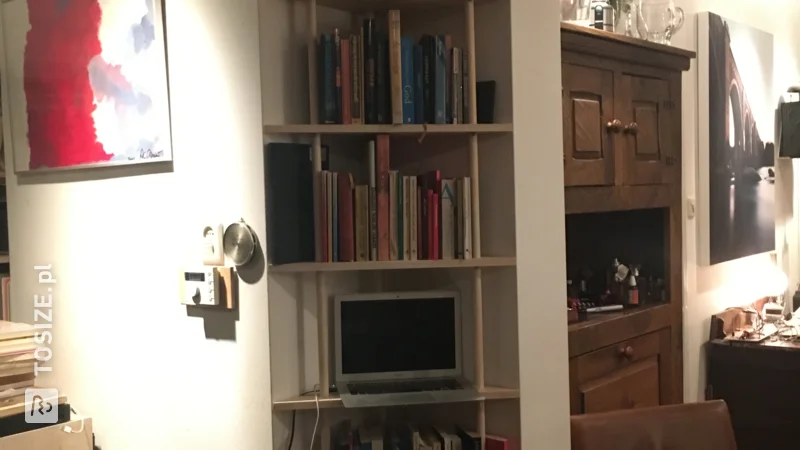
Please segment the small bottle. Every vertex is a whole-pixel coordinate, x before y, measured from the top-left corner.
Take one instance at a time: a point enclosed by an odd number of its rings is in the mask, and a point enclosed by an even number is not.
[[[639,306],[639,292],[637,283],[638,269],[634,267],[630,272],[628,277],[627,286],[627,304],[630,306]]]

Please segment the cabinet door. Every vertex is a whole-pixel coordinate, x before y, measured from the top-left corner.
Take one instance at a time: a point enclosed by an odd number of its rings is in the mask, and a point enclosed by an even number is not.
[[[562,67],[562,105],[564,136],[564,176],[565,186],[593,186],[614,185],[613,133],[609,130],[608,123],[613,121],[614,105],[614,76],[612,71],[564,63]]]
[[[666,184],[670,182],[671,171],[677,165],[673,153],[671,118],[674,110],[668,80],[625,75],[621,80],[620,99],[617,105],[623,125],[622,137],[624,142],[625,157],[623,185],[643,185]]]

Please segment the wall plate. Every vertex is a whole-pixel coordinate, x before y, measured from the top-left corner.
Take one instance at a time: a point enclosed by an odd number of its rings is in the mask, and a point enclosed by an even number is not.
[[[203,264],[210,266],[220,266],[224,264],[223,237],[223,227],[221,223],[213,226],[207,226],[203,229],[202,238]]]

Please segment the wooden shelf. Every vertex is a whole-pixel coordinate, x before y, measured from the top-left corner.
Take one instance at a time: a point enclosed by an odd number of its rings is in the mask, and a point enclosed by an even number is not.
[[[273,411],[312,410],[316,409],[316,403],[313,395],[304,395],[289,398],[285,400],[273,401]],[[477,394],[479,395],[471,401],[490,400],[519,399],[519,390],[510,388],[492,387],[487,386]],[[323,397],[319,397],[319,409],[326,409],[343,408],[344,406],[338,394],[330,394],[329,396]]]
[[[452,269],[475,268],[504,267],[514,267],[516,263],[516,257],[484,257],[482,258],[442,260],[418,260],[384,261],[343,262],[323,263],[313,262],[288,264],[269,267],[269,272],[274,273],[334,272],[345,271],[401,270],[418,269]]]
[[[303,124],[275,125],[264,125],[263,130],[264,135],[273,134],[331,134],[354,135],[387,134],[394,134],[398,135],[409,134],[413,135],[434,134],[508,133],[513,132],[513,125],[509,123],[499,124],[457,124],[435,125],[377,125],[373,124],[363,125],[319,124],[321,125]]]
[[[10,263],[10,258],[9,253],[5,252],[0,252],[0,264],[6,264]]]
[[[317,5],[353,12],[363,13],[364,12],[383,11],[391,9],[412,10],[422,10],[427,11],[435,9],[448,8],[463,8],[464,4],[464,0],[317,0]],[[475,0],[477,5],[490,3],[494,0]]]

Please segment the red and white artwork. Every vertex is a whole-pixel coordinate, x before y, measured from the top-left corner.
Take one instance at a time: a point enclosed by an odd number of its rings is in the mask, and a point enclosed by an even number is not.
[[[16,172],[64,168],[89,167],[171,160],[170,122],[161,0],[21,0],[3,4],[3,27],[14,167]]]

